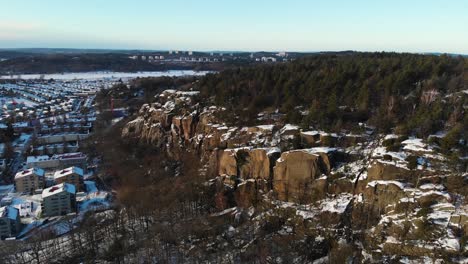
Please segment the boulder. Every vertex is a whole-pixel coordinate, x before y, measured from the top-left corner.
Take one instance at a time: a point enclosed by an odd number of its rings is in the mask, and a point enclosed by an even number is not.
[[[404,190],[404,184],[397,181],[373,181],[368,183],[364,191],[363,195],[364,201],[371,205],[375,208],[379,208],[379,212],[386,213],[390,211],[395,209],[396,204],[399,202],[401,198],[408,198]]]
[[[335,134],[323,133],[321,133],[320,136],[320,145],[323,146],[329,147],[331,146],[335,146],[337,143],[339,139],[339,136]]]
[[[369,181],[376,180],[391,180],[408,179],[411,173],[411,171],[405,168],[401,167],[395,165],[390,162],[374,161],[368,169],[368,173],[367,173]]]
[[[320,133],[317,131],[305,131],[300,133],[301,141],[303,145],[311,147],[312,146],[320,139]]]

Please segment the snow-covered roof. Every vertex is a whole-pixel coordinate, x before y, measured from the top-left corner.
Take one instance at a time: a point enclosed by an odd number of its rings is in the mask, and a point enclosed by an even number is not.
[[[40,161],[45,161],[50,159],[48,155],[42,155],[40,156],[28,156],[27,159],[27,163],[39,162]]]
[[[54,174],[54,179],[55,179],[69,175],[75,173],[73,174],[78,174],[79,176],[83,176],[84,174],[84,170],[78,167],[74,166],[62,170],[56,171]]]
[[[54,195],[64,192],[69,192],[67,193],[75,194],[76,193],[76,189],[74,185],[73,184],[63,183],[58,185],[57,185],[44,189],[42,193],[42,198],[45,198]]]
[[[80,152],[76,152],[74,153],[56,154],[51,157],[51,159],[57,160],[61,160],[74,159],[86,157],[86,155]]]
[[[10,206],[6,206],[4,207],[0,207],[0,218],[4,218],[4,217],[8,218],[12,220],[16,220],[19,213],[19,211],[17,208]]]
[[[18,179],[28,176],[32,175],[32,174],[36,175],[40,177],[43,177],[45,173],[45,172],[43,169],[35,167],[36,168],[32,168],[18,172],[15,176],[15,180]]]

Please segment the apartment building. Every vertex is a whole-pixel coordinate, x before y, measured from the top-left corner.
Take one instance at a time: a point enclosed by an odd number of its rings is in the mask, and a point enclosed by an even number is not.
[[[20,222],[20,218],[19,209],[16,208],[11,206],[7,206],[3,207],[0,207],[0,239],[3,239],[16,236],[20,230],[21,225]]]
[[[73,184],[76,188],[79,191],[83,190],[83,178],[84,174],[83,169],[82,169],[78,167],[74,166],[62,170],[56,171],[54,174],[54,180],[56,184],[66,183]]]
[[[63,183],[58,185],[53,186],[44,190],[42,194],[42,215],[46,217],[65,215],[76,211],[76,189],[74,184]]]
[[[45,176],[44,178],[45,172],[43,169],[39,168],[31,168],[26,170],[18,172],[15,176],[15,183],[17,192],[32,193],[36,190],[44,188]]]

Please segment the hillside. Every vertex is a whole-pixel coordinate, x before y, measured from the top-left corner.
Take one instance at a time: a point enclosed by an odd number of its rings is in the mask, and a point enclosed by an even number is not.
[[[98,176],[115,191],[117,205],[111,210],[87,215],[82,225],[59,240],[40,241],[40,247],[56,252],[43,258],[49,262],[98,261],[106,263],[465,263],[468,259],[468,189],[467,102],[466,61],[459,57],[372,53],[319,54],[287,63],[236,68],[203,77],[140,79],[127,86],[121,85],[100,92],[96,97],[101,114],[97,121],[95,135],[83,144],[91,158],[100,160],[102,168]],[[110,97],[120,107],[128,106],[132,115],[109,128],[114,116],[104,110],[109,107]],[[39,246],[37,241],[31,241],[28,247],[16,249],[14,257],[32,255]]]
[[[183,209],[186,203],[196,206],[172,223],[184,225],[185,221],[200,220],[190,230],[173,228],[175,250],[193,262],[201,256],[212,260],[242,262],[281,260],[286,262],[311,263],[315,260],[331,263],[350,261],[361,263],[424,262],[431,261],[466,262],[468,225],[467,188],[466,102],[465,61],[460,58],[398,54],[350,54],[341,56],[315,56],[284,65],[234,69],[206,77],[181,91],[167,90],[161,93],[153,103],[143,105],[136,118],[126,124],[122,131],[123,140],[152,149],[174,163],[174,183],[165,186],[165,195],[175,194]],[[124,201],[135,195],[126,184]],[[179,192],[191,193],[189,197],[178,197]],[[188,244],[180,242],[190,238]]]

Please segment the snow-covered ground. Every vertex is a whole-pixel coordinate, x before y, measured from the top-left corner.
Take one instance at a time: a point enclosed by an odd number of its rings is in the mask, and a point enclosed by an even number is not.
[[[93,181],[84,181],[84,183],[86,187],[86,191],[89,193],[94,193],[98,192],[98,190],[96,186],[96,183]]]
[[[0,185],[0,197],[5,195],[5,196],[9,193],[13,192],[14,190],[14,185]]]
[[[171,76],[175,77],[182,76],[196,76],[207,75],[208,71],[179,70],[178,70],[171,70],[167,71],[156,71],[134,72],[107,72],[103,71],[97,72],[71,73],[43,74],[45,75],[37,74],[27,74],[19,75],[21,79],[39,79],[43,76],[43,79],[68,80],[81,79],[93,80],[100,79],[128,79],[140,77],[152,77]],[[17,79],[18,75],[11,76],[7,75],[2,75],[0,79]]]
[[[79,213],[82,214],[87,211],[92,210],[105,209],[110,208],[111,204],[109,200],[109,194],[106,192],[99,192],[91,194],[87,197],[87,198],[79,204]]]

